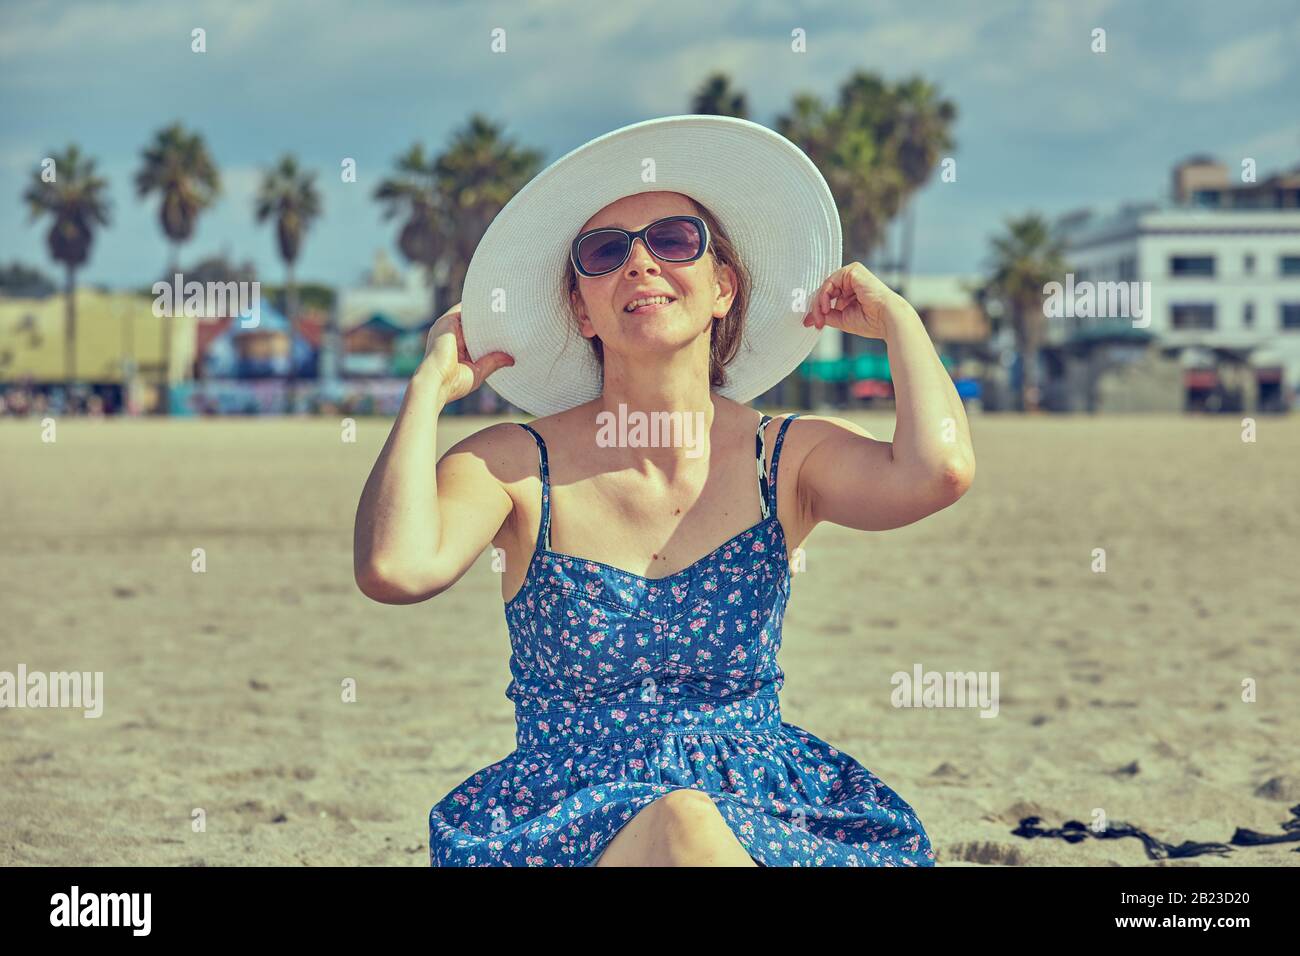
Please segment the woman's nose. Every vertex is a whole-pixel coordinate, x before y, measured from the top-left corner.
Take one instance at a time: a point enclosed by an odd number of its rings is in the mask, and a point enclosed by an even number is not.
[[[631,272],[640,271],[658,270],[658,263],[645,244],[643,239],[639,237],[633,241],[625,267],[625,271]]]

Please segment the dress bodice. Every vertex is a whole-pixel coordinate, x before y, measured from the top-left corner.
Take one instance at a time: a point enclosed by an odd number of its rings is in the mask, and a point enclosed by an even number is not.
[[[515,704],[519,747],[546,746],[562,739],[601,737],[635,731],[658,732],[711,727],[741,731],[780,722],[776,696],[784,678],[776,660],[791,581],[784,531],[777,517],[776,496],[780,450],[793,414],[782,421],[772,450],[769,480],[762,441],[771,416],[764,415],[756,433],[756,459],[762,518],[682,570],[660,578],[648,578],[604,563],[550,550],[550,480],[545,441],[527,424],[538,446],[543,501],[537,540],[523,586],[504,607],[512,648],[510,666],[513,679],[505,693]]]

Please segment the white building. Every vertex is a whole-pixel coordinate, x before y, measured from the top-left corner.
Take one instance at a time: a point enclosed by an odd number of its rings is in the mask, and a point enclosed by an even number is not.
[[[1222,354],[1238,354],[1256,368],[1261,390],[1279,373],[1292,390],[1300,388],[1300,174],[1292,173],[1244,187],[1227,183],[1226,169],[1204,160],[1195,160],[1175,168],[1175,204],[1130,204],[1109,217],[1077,212],[1057,221],[1066,243],[1067,266],[1077,290],[1092,283],[1099,303],[1116,287],[1100,283],[1139,283],[1149,297],[1141,310],[1131,307],[1122,315],[1048,316],[1047,343],[1056,345],[1097,326],[1133,325],[1149,329],[1160,346],[1182,352],[1185,366],[1212,366]]]
[[[1076,282],[1150,282],[1150,330],[1168,344],[1252,347],[1292,339],[1300,345],[1300,210],[1253,211],[1235,210],[1212,211],[1187,208],[1130,209],[1113,218],[1068,230],[1067,260]],[[1052,323],[1055,336],[1088,322],[1065,320]]]

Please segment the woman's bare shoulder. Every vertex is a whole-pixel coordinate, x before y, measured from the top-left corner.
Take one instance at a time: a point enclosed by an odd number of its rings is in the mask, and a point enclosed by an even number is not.
[[[442,457],[464,464],[475,463],[490,473],[504,485],[538,473],[538,450],[534,437],[517,422],[496,422],[471,433],[457,441],[448,448]],[[440,423],[440,430],[445,426],[447,419]]]
[[[595,400],[534,419],[527,424],[539,433],[548,446],[548,451],[553,446],[567,443],[569,436],[580,435],[584,424],[590,425],[593,419]]]

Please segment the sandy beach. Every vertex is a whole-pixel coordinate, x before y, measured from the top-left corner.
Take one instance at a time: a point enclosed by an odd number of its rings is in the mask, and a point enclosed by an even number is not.
[[[64,419],[48,444],[37,420],[0,421],[0,670],[104,672],[103,716],[90,720],[76,709],[0,709],[0,864],[77,865],[427,865],[427,810],[455,784],[514,749],[506,628],[489,551],[453,589],[426,603],[399,608],[371,603],[352,583],[351,530],[359,492],[391,422],[360,419],[355,443],[342,442],[336,420],[96,421]],[[1167,417],[1039,418],[972,416],[978,470],[972,490],[956,505],[911,527],[873,535],[823,524],[806,541],[806,570],[795,575],[782,648],[784,718],[853,755],[914,806],[943,865],[1298,865],[1297,842],[1152,863],[1138,839],[1026,839],[1011,833],[1029,815],[1051,828],[1101,812],[1166,842],[1227,842],[1238,827],[1277,834],[1300,799],[1300,531],[1300,419],[1259,418],[1257,443],[1242,443],[1240,419]],[[996,718],[970,708],[894,708],[891,674],[922,670],[998,672],[1000,696]],[[441,425],[442,448],[490,420],[449,418]],[[891,435],[892,415],[852,415],[879,438]],[[1105,548],[1106,572],[1093,571],[1096,548]],[[1243,702],[1243,681],[1254,681],[1256,700]]]

